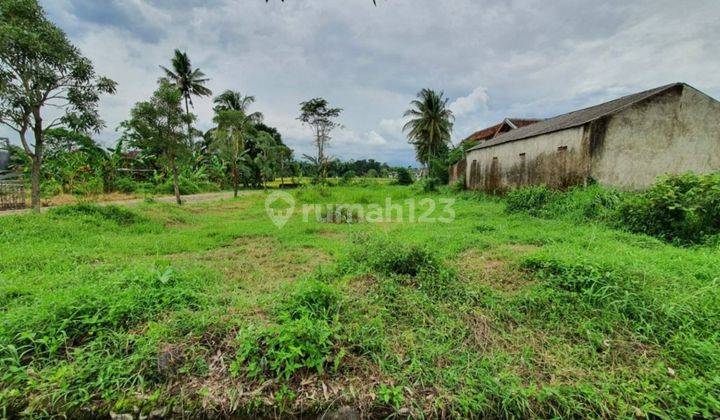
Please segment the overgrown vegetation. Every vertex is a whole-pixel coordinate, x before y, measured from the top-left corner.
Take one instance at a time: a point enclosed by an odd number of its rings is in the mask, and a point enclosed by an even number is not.
[[[633,231],[652,235],[671,242],[682,243],[697,243],[709,240],[712,236],[720,234],[720,173],[702,175],[687,173],[687,174],[663,177],[650,189],[640,194],[632,196],[621,205],[618,214],[623,224]]]
[[[215,203],[195,203],[182,207],[149,202],[132,209],[86,205],[59,208],[45,214],[0,218],[0,401],[5,416],[88,415],[164,413],[167,417],[193,413],[209,415],[332,413],[342,408],[372,416],[533,417],[716,417],[720,415],[719,248],[710,246],[684,248],[593,222],[590,190],[567,193],[575,199],[553,197],[544,207],[581,216],[533,218],[521,213],[507,215],[503,200],[465,193],[455,206],[457,218],[452,224],[394,223],[330,224],[297,214],[280,230],[266,218],[263,192]],[[416,194],[410,187],[377,185],[373,188],[306,186],[293,192],[299,203],[383,203],[387,196],[400,203]]]
[[[638,193],[621,193],[615,190],[595,185],[585,188],[578,187],[565,192],[553,191],[543,185],[520,188],[509,192],[506,197],[507,212],[523,212],[537,217],[554,218],[567,218],[578,221],[598,220],[619,228],[656,237],[666,241],[678,244],[690,244],[713,243],[720,232],[720,174],[709,174],[701,175],[689,173],[661,177],[655,185],[646,191]]]

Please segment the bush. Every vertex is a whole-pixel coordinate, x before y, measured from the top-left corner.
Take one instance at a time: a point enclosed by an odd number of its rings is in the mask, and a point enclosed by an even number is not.
[[[337,317],[339,305],[340,294],[331,286],[318,280],[312,279],[301,283],[290,297],[278,307],[278,325],[258,328],[251,327],[241,331],[237,338],[241,346],[230,368],[232,374],[236,376],[244,372],[251,378],[259,379],[271,376],[288,380],[297,372],[303,370],[315,371],[321,375],[331,363],[337,369],[344,355],[344,350],[337,351],[334,341],[338,335]]]
[[[183,176],[178,177],[178,185],[181,195],[190,195],[197,194],[203,191],[203,186],[207,187],[206,183],[199,184]],[[160,184],[155,187],[155,192],[158,194],[174,194],[174,187],[172,179],[167,179],[164,183]]]
[[[71,193],[82,196],[95,196],[104,193],[104,184],[102,179],[98,177],[92,177],[84,181],[74,184]]]
[[[459,192],[464,191],[468,188],[466,188],[465,179],[458,179],[452,184],[451,189],[454,192]]]
[[[122,177],[114,180],[114,186],[117,191],[125,193],[134,193],[138,189],[138,185],[133,179],[126,177]]]
[[[54,179],[49,179],[43,181],[41,185],[41,193],[42,197],[48,198],[53,197],[62,193],[63,191],[62,186],[59,182]]]
[[[327,320],[315,319],[305,314],[301,318],[284,321],[280,325],[261,328],[248,328],[241,331],[237,338],[241,346],[230,368],[231,373],[236,376],[244,372],[251,378],[261,379],[270,375],[288,380],[297,372],[304,369],[315,371],[319,374],[323,373],[330,362],[337,366],[342,358],[342,353],[335,355],[333,351],[334,346],[333,339],[336,330]]]
[[[506,198],[506,212],[524,212],[537,217],[556,218],[567,218],[578,221],[599,220],[608,221],[612,219],[622,199],[621,193],[616,190],[596,185],[592,185],[588,187],[576,187],[564,192],[550,190],[544,186],[523,187],[509,192]]]
[[[634,232],[647,234],[671,242],[686,244],[704,242],[720,232],[720,173],[703,175],[688,173],[686,174],[661,177],[655,185],[645,192],[629,198],[622,204],[618,212],[620,225]]]
[[[511,212],[525,212],[534,216],[540,215],[543,209],[551,200],[555,193],[543,184],[536,186],[527,186],[512,190],[506,195],[506,211]]]
[[[399,185],[410,185],[414,183],[413,178],[409,170],[405,168],[398,168],[397,172],[397,176],[396,183]]]
[[[370,169],[366,172],[365,176],[369,178],[377,178],[378,176],[378,172],[374,169]]]
[[[302,282],[297,286],[297,290],[285,301],[279,306],[278,311],[280,316],[292,319],[298,319],[304,316],[309,316],[313,318],[329,320],[337,313],[340,296],[337,290],[332,287],[328,284],[315,279],[311,279]]]
[[[616,190],[598,185],[592,185],[586,188],[576,187],[565,192],[552,191],[543,185],[523,187],[510,191],[505,198],[507,212],[524,212],[537,217],[561,217],[579,221],[599,220],[633,232],[646,234],[675,244],[686,244],[709,243],[715,241],[720,233],[720,174],[701,175],[689,173],[661,177],[655,185],[643,193],[621,193]]]
[[[450,300],[457,298],[464,298],[466,294],[464,286],[459,280],[456,272],[445,265],[435,252],[431,251],[428,247],[414,244],[405,244],[382,237],[362,237],[356,242],[357,246],[341,265],[341,271],[360,273],[374,272],[383,276],[391,283],[411,287],[421,291],[431,298]]]
[[[446,160],[441,158],[437,158],[430,161],[429,170],[429,177],[435,179],[439,184],[443,185],[447,185],[449,181],[449,175],[448,164]]]
[[[355,179],[357,175],[354,171],[350,170],[348,171],[347,171],[342,175],[341,182],[346,185],[351,183],[353,179]]]
[[[628,272],[621,272],[611,267],[585,263],[565,262],[543,256],[531,256],[522,261],[522,267],[554,289],[565,292],[577,297],[582,302],[593,308],[600,308],[610,314],[620,314],[623,320],[629,320],[636,331],[661,343],[671,339],[680,332],[690,334],[700,340],[715,340],[718,322],[712,314],[716,307],[719,295],[716,288],[708,288],[704,293],[675,291],[669,292],[658,291],[654,285],[649,285],[646,277]],[[567,302],[578,308],[578,300],[573,299]],[[716,360],[720,361],[720,352],[714,351]],[[680,352],[686,354],[687,348]]]
[[[597,185],[592,185],[588,187],[577,187],[573,188],[568,191],[555,193],[552,198],[542,210],[541,215],[545,217],[563,217],[578,221],[597,220],[608,221],[612,220],[622,200],[622,195],[619,191]]]
[[[440,266],[438,259],[427,247],[416,245],[404,245],[391,240],[377,239],[367,241],[360,246],[359,252],[354,252],[354,257],[357,262],[366,264],[371,270],[378,271],[385,274],[393,274],[413,276],[417,275],[422,271],[437,271]]]
[[[415,183],[414,188],[420,192],[428,193],[431,192],[436,192],[438,189],[438,185],[439,181],[437,179],[430,177],[426,177],[419,180]]]

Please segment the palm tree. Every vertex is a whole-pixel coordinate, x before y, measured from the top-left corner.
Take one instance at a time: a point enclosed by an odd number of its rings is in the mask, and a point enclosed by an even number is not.
[[[193,105],[192,100],[192,96],[208,96],[212,95],[212,91],[208,88],[204,86],[209,80],[201,70],[192,68],[191,61],[187,54],[177,49],[174,52],[174,56],[171,61],[172,66],[172,70],[160,65],[168,78],[177,89],[181,92],[184,99],[185,109],[188,120],[187,128],[188,132],[188,141],[192,141],[192,133],[191,124],[189,118],[189,107]]]
[[[228,162],[231,170],[234,195],[237,199],[238,194],[240,171],[243,164],[244,157],[247,153],[245,142],[245,134],[249,127],[252,123],[242,110],[227,109],[229,110],[216,110],[216,115],[213,121],[218,125],[214,130],[215,141],[213,147],[224,161]]]
[[[454,119],[452,111],[447,107],[448,99],[443,97],[444,93],[427,89],[423,89],[417,94],[417,98],[410,103],[411,108],[406,111],[403,116],[412,118],[404,125],[403,130],[408,132],[408,141],[415,147],[418,160],[428,168],[431,160],[439,154],[450,142]]]
[[[245,144],[245,136],[255,125],[263,121],[263,114],[259,112],[248,113],[248,109],[255,101],[255,96],[244,96],[238,91],[226,90],[214,99],[215,121],[217,125],[215,129],[215,138],[226,144],[225,149],[231,152],[226,154],[226,160],[230,161],[233,180],[234,194],[237,198],[239,181],[239,173],[242,168],[241,162],[247,152]]]
[[[233,110],[236,111],[242,111],[252,123],[261,123],[264,117],[261,112],[248,113],[249,106],[255,102],[255,97],[250,95],[244,96],[239,92],[230,90],[226,90],[214,99],[215,106],[214,109],[216,113],[223,111]]]

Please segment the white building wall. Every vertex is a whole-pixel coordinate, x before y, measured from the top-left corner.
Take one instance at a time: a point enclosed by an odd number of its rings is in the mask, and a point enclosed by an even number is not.
[[[608,118],[601,144],[593,148],[590,173],[593,178],[603,184],[629,190],[646,188],[653,184],[658,176],[669,173],[674,174],[690,171],[701,173],[720,171],[720,103],[689,86],[683,86],[635,105]]]
[[[584,173],[587,169],[587,162],[582,156],[583,127],[575,127],[526,139],[509,142],[491,147],[472,150],[467,154],[466,171],[466,182],[469,188],[490,191],[502,191],[519,185],[544,183],[553,186],[560,186],[567,175],[576,176],[580,171]],[[497,158],[496,165],[497,169],[493,169],[493,158]],[[473,170],[473,163],[477,168]]]

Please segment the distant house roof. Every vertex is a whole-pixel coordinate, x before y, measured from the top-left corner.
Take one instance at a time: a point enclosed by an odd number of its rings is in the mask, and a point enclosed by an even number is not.
[[[575,111],[544,120],[513,130],[509,131],[490,140],[479,144],[468,150],[473,150],[490,147],[500,144],[523,139],[575,127],[580,126],[597,119],[617,112],[630,106],[671,89],[680,86],[684,86],[684,83],[675,83],[629,95],[594,106]]]
[[[505,118],[502,122],[475,132],[466,138],[463,142],[473,142],[487,140],[491,139],[505,132],[532,124],[542,120],[538,119],[510,118]]]

